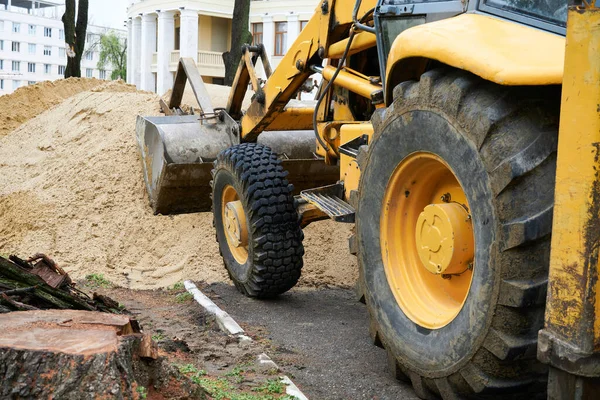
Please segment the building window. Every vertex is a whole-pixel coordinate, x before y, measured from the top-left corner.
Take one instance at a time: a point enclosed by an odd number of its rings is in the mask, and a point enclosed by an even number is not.
[[[66,49],[64,48],[59,48],[59,57],[61,58],[65,58],[66,56]]]
[[[20,42],[12,42],[12,51],[15,52],[20,52]]]
[[[51,74],[51,65],[49,64],[45,64],[44,66],[44,70],[45,74]]]
[[[94,35],[90,33],[89,32],[86,36],[86,42],[88,43],[92,43],[94,38]]]
[[[0,90],[4,90],[4,81],[2,78],[0,81]]]
[[[20,23],[13,22],[13,33],[20,33]]]
[[[59,65],[58,68],[58,73],[59,75],[63,75],[65,74],[66,66]]]
[[[4,51],[4,40],[0,40],[0,51]]]
[[[30,43],[28,47],[29,47],[29,54],[35,54],[36,52],[36,44]]]
[[[99,70],[99,79],[104,80],[106,79],[106,71],[104,70]]]
[[[36,71],[36,64],[34,63],[28,63],[28,72],[31,73],[35,73]]]
[[[12,61],[12,71],[15,72],[20,72],[20,62],[18,61]]]
[[[0,31],[4,31],[4,21],[2,20],[0,20]]]
[[[37,83],[34,81],[28,81],[28,85],[33,85]]]
[[[85,59],[88,60],[93,60],[93,52],[91,51],[89,51],[85,53]]]
[[[36,26],[34,25],[29,25],[29,34],[31,35],[35,35],[36,33]]]
[[[4,70],[4,60],[0,60],[0,70]]]
[[[253,43],[254,45],[263,44],[263,23],[254,23],[253,25],[252,23]]]
[[[93,70],[89,68],[87,68],[86,71],[86,77],[88,78],[92,78],[93,76]]]
[[[287,22],[275,22],[275,51],[274,56],[282,56],[287,49]]]
[[[13,80],[13,90],[15,90],[19,88],[20,86],[20,81],[18,80]]]
[[[51,56],[51,46],[44,46],[44,55],[47,56]]]
[[[46,27],[44,29],[44,36],[47,37],[52,37],[52,28]]]
[[[65,33],[63,29],[60,29],[59,32],[59,38],[60,40],[64,40],[65,38]]]
[[[308,21],[300,21],[300,27],[301,31],[305,28],[308,23]]]

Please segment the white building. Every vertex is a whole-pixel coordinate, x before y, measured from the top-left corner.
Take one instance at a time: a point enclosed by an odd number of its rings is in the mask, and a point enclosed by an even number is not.
[[[11,93],[19,87],[43,81],[63,78],[67,60],[63,25],[61,18],[64,13],[64,2],[40,0],[0,0],[0,95]],[[103,79],[110,79],[112,70],[99,70],[97,66],[99,55],[99,47],[92,44],[99,42],[99,35],[108,31],[108,28],[89,25],[86,41],[86,49],[91,46],[82,59],[82,76]],[[118,34],[125,35],[125,31],[117,31]]]
[[[234,0],[139,0],[132,3],[128,9],[128,73],[127,82],[134,84],[140,89],[157,92],[162,95],[172,87],[175,72],[180,57],[191,57],[196,61],[201,75],[206,82],[219,84],[223,82],[225,69],[221,54],[229,50],[231,39],[231,24]],[[295,39],[306,22],[311,18],[319,0],[272,0],[256,1],[251,2],[250,21],[250,28],[254,35],[256,43],[263,43],[269,57],[274,69]]]

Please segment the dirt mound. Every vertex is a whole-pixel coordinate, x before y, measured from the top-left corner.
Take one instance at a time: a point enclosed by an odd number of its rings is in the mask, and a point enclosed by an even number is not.
[[[0,97],[0,109],[3,111],[0,117],[0,137],[4,136],[12,131],[25,122],[46,110],[60,103],[65,99],[83,91],[92,89],[103,90],[110,88],[111,91],[136,89],[132,86],[128,85],[121,81],[116,81],[108,82],[92,78],[70,78],[54,81],[47,81],[17,89],[14,93]]]
[[[148,204],[134,135],[136,115],[159,115],[158,98],[155,94],[133,91],[132,87],[119,83],[95,85],[94,91],[85,91],[69,98],[54,108],[25,123],[8,135],[0,138],[0,253],[13,253],[26,256],[41,252],[50,255],[76,279],[92,273],[103,274],[114,283],[131,288],[149,288],[164,287],[185,279],[203,280],[208,282],[229,281],[219,254],[210,213],[173,216],[154,216]],[[320,222],[306,228],[305,268],[300,285],[311,286],[326,285],[351,286],[357,276],[355,259],[346,252],[349,227],[328,222]],[[84,86],[93,82],[83,81]]]

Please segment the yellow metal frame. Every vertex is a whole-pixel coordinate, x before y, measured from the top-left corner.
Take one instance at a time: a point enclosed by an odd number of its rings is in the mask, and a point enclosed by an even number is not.
[[[386,90],[390,94],[395,85],[393,78],[400,69],[407,69],[405,64],[421,59],[437,60],[445,64],[471,72],[489,81],[503,85],[531,85],[536,86],[562,84],[565,48],[565,39],[560,36],[493,17],[476,14],[463,14],[456,17],[416,26],[406,30],[397,37],[393,44],[388,57],[386,72],[388,83]],[[389,102],[392,98],[386,94],[386,98]]]
[[[559,137],[549,278],[544,329],[539,333],[538,358],[554,367],[550,369],[549,390],[556,399],[576,398],[594,398],[598,395],[598,378],[600,374],[600,282],[599,278],[600,234],[600,10],[592,3],[591,7],[571,8],[568,14],[565,67]],[[578,397],[565,388],[570,387],[573,391],[577,387],[581,391]],[[595,381],[581,381],[585,377],[596,377]]]
[[[273,73],[262,88],[263,96],[252,101],[246,113],[241,119],[241,136],[244,141],[254,141],[261,132],[268,129],[308,77],[313,73],[309,68],[308,61],[312,58],[320,55],[324,58],[328,57],[327,53],[330,46],[348,37],[348,30],[341,28],[351,26],[353,9],[346,1],[324,0],[319,3],[314,14],[291,47],[292,51],[287,52]],[[362,0],[359,16],[376,6],[378,0]],[[365,36],[356,43],[357,48],[373,42]],[[290,124],[287,130],[293,130],[298,128]],[[278,124],[278,128],[284,128],[283,124]]]

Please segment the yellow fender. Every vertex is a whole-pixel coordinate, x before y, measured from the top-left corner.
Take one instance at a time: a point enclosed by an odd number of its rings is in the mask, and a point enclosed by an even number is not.
[[[489,81],[504,85],[530,85],[534,86],[562,84],[565,50],[565,41],[564,37],[512,22],[478,14],[463,14],[457,17],[421,25],[406,30],[397,37],[388,56],[387,69],[386,101],[389,105],[394,87],[404,79],[416,79],[420,68],[424,67],[423,60],[436,60],[448,65],[471,72]]]

